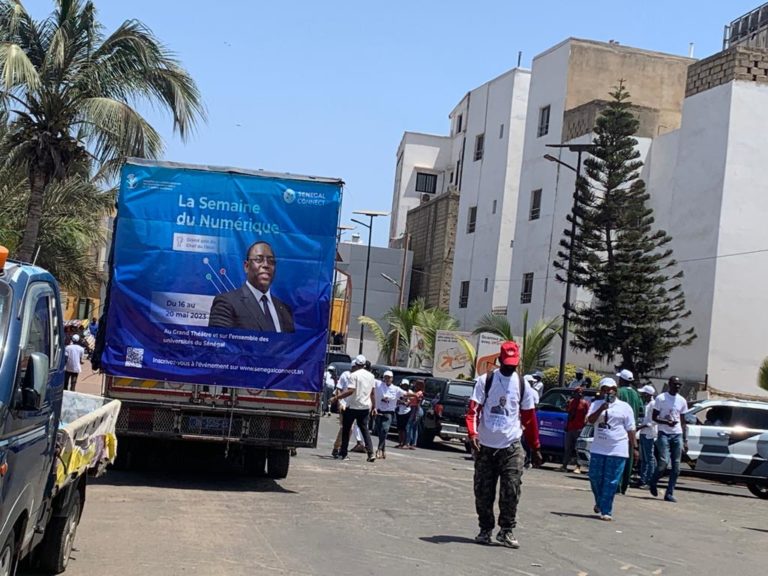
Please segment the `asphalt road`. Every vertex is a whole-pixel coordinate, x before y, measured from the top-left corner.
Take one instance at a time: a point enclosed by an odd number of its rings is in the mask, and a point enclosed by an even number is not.
[[[547,468],[526,472],[516,534],[521,544],[520,550],[480,546],[471,541],[477,531],[472,492],[472,464],[458,445],[413,451],[390,450],[387,459],[366,464],[364,454],[354,454],[349,462],[330,459],[330,444],[337,428],[335,418],[322,420],[319,449],[301,451],[292,461],[289,477],[281,482],[246,477],[234,470],[211,469],[202,458],[173,471],[111,472],[88,487],[88,499],[67,575],[164,576],[284,574],[337,576],[431,574],[481,575],[510,574],[595,575],[599,574],[646,575],[764,575],[768,561],[768,503],[751,496],[745,488],[682,479],[676,504],[668,504],[638,490],[617,498],[612,524],[594,519],[591,510],[593,504],[586,476],[566,475]]]

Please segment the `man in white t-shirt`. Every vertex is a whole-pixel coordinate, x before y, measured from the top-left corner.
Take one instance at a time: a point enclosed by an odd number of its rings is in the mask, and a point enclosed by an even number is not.
[[[611,378],[603,378],[600,382],[600,399],[593,401],[587,415],[587,422],[594,426],[594,437],[590,447],[589,479],[595,502],[594,511],[603,520],[612,520],[614,498],[631,451],[637,454],[637,446],[635,434],[635,414],[630,404],[617,398],[618,384]]]
[[[343,420],[343,414],[347,406],[347,401],[344,399],[339,399],[341,394],[346,391],[351,372],[359,368],[353,364],[349,370],[343,372],[336,383],[335,393],[331,400],[331,403],[337,403],[339,416],[338,421],[339,427],[331,455],[335,458],[338,458],[342,440]],[[356,424],[353,424],[353,431],[357,444],[351,451],[364,451],[362,440],[362,436]]]
[[[374,462],[375,458],[368,423],[369,417],[373,409],[375,378],[372,373],[365,368],[366,362],[365,356],[358,354],[353,363],[356,369],[351,372],[347,385],[347,389],[338,396],[339,400],[346,399],[347,405],[342,418],[342,436],[339,457],[343,460],[348,459],[348,444],[352,426],[355,422],[363,436],[366,451],[368,455],[368,462]]]
[[[82,370],[82,365],[84,362],[85,349],[79,344],[80,336],[76,334],[73,334],[70,344],[65,347],[65,355],[66,359],[65,370],[65,377],[64,388],[67,390],[75,391],[76,384],[78,377]]]
[[[524,452],[521,442],[523,434],[532,451],[534,463],[539,466],[542,462],[533,390],[529,385],[520,379],[516,371],[520,358],[518,345],[512,341],[502,343],[499,357],[500,367],[477,378],[469,404],[466,420],[468,432],[475,456],[474,489],[476,511],[478,516],[480,531],[474,540],[481,544],[490,544],[492,531],[495,523],[494,508],[497,481],[500,485],[498,522],[500,529],[495,539],[506,547],[516,548],[520,546],[512,531],[515,527],[524,463]]]
[[[656,469],[656,461],[654,451],[654,447],[657,436],[657,425],[653,420],[654,398],[656,391],[652,385],[645,385],[638,391],[645,406],[644,411],[644,415],[638,427],[638,439],[640,455],[640,483],[635,487],[642,488],[646,487],[652,479]]]
[[[688,410],[687,402],[679,393],[681,382],[678,377],[674,376],[668,380],[668,390],[658,395],[654,402],[652,417],[658,428],[658,436],[656,443],[659,456],[658,467],[650,483],[650,491],[653,496],[658,496],[658,481],[669,467],[670,469],[669,479],[664,500],[670,502],[677,502],[674,491],[679,472],[682,450],[688,451],[687,438],[687,429],[684,415]]]
[[[393,420],[395,416],[395,412],[398,405],[402,398],[407,397],[408,393],[399,387],[393,384],[393,372],[387,369],[382,376],[382,381],[377,382],[374,392],[375,398],[375,430],[378,436],[378,444],[376,456],[378,458],[386,459],[386,439]]]

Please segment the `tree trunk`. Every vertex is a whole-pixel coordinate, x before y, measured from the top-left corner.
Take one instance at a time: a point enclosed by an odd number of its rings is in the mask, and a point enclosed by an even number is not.
[[[38,166],[35,166],[30,169],[29,179],[30,183],[30,195],[27,208],[27,218],[24,232],[21,244],[17,251],[15,258],[21,261],[28,262],[32,262],[37,243],[42,215],[45,190],[46,188],[46,176]]]

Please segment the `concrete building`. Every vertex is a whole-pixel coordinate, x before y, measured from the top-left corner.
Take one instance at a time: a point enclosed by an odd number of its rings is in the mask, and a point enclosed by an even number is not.
[[[437,280],[415,281],[412,297],[422,296],[442,306],[448,300],[448,309],[464,329],[471,329],[483,315],[491,312],[506,314],[513,233],[517,206],[517,195],[530,74],[527,70],[513,69],[466,94],[450,114],[451,132],[450,137],[405,133],[398,150],[389,245],[402,245],[402,237],[407,233],[411,235],[412,248],[424,270],[417,270],[415,277],[428,268],[439,269]],[[442,194],[458,194],[458,209],[454,240],[451,245],[453,219],[447,218],[448,233],[443,235],[440,246],[435,244],[434,223],[428,218],[409,214],[408,210],[418,209],[419,214],[426,215],[430,211],[419,206]],[[444,288],[450,272],[450,292]],[[438,254],[430,260],[421,254]]]
[[[402,301],[407,303],[412,255],[410,251],[406,253],[405,270],[405,277],[402,281],[404,251],[400,249],[385,248],[372,246],[371,250],[366,307],[366,316],[373,318],[386,327],[382,320],[387,311],[394,306],[398,305],[401,299],[401,289],[381,275],[385,274],[403,287]],[[358,353],[360,338],[360,326],[358,319],[362,313],[367,251],[367,245],[360,242],[341,242],[337,250],[342,261],[337,263],[337,269],[342,272],[337,279],[350,293],[350,301],[349,324],[346,336],[346,351],[353,356]],[[363,348],[363,352],[371,361],[388,360],[379,358],[379,347],[372,332],[366,328]]]
[[[591,128],[608,92],[619,78],[624,78],[639,118],[638,149],[645,164],[641,174],[650,192],[657,227],[671,232],[675,257],[684,273],[683,286],[697,338],[691,346],[675,350],[665,377],[674,374],[688,380],[708,382],[712,390],[759,396],[756,380],[759,364],[768,355],[760,319],[768,306],[768,292],[764,288],[767,258],[764,225],[768,212],[768,198],[758,184],[765,155],[760,134],[768,123],[768,51],[737,46],[701,61],[606,44],[570,39],[537,57],[533,65],[510,291],[510,321],[518,332],[525,308],[533,320],[561,315],[565,286],[556,280],[553,266],[571,207],[576,175],[570,170],[542,158],[547,152],[575,166],[576,155],[565,150],[559,153],[545,147],[545,143],[584,143],[592,141]],[[569,351],[569,360],[608,372],[614,368],[590,356]],[[574,299],[587,304],[591,296],[579,292]]]

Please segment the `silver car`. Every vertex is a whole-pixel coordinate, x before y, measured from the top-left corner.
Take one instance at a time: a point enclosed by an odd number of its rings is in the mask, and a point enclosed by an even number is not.
[[[706,400],[692,406],[685,416],[688,427],[688,451],[682,456],[681,473],[703,478],[745,484],[754,495],[763,499],[768,499],[768,403],[762,402],[731,400]],[[589,467],[589,450],[593,434],[592,426],[586,424],[577,443],[577,458],[581,467]]]

